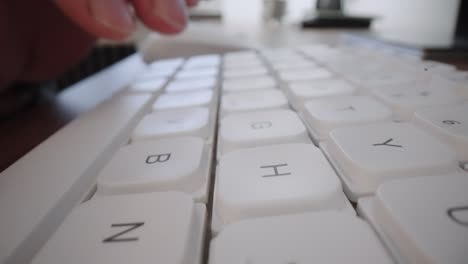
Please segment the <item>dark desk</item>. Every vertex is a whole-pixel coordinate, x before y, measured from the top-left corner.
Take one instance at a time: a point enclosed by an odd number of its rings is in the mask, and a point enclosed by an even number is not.
[[[143,70],[144,64],[140,56],[134,55],[121,62],[117,63],[105,70],[77,84],[73,85],[59,94],[55,94],[45,91],[40,92],[38,100],[31,105],[17,112],[7,119],[0,121],[0,145],[2,150],[0,153],[0,171],[4,170],[13,163],[42,142],[81,114],[90,110],[107,99],[130,83],[136,74]]]

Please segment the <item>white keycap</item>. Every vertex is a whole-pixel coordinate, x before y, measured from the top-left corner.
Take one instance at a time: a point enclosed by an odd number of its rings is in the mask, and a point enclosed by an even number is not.
[[[223,73],[223,77],[227,79],[238,78],[248,77],[257,76],[262,76],[268,74],[268,72],[266,68],[262,66],[258,67],[254,67],[248,66],[250,67],[246,67],[235,69],[225,69]]]
[[[183,67],[186,69],[191,68],[211,67],[215,67],[219,65],[221,60],[221,59],[220,55],[216,54],[211,54],[207,55],[204,55],[194,56],[187,60]]]
[[[230,113],[244,111],[249,111],[266,109],[279,108],[288,108],[288,101],[284,94],[280,90],[276,89],[262,89],[260,90],[250,91],[248,92],[230,93],[222,96],[221,111],[223,115]]]
[[[149,68],[150,68],[155,71],[166,70],[175,70],[183,64],[184,60],[183,58],[173,58],[175,59],[170,59],[160,60],[153,62],[149,64]]]
[[[166,84],[167,80],[166,78],[158,78],[150,80],[138,81],[137,81],[130,85],[129,91],[134,92],[141,92],[154,93],[160,91],[163,87]]]
[[[311,68],[316,67],[318,66],[314,63],[310,61],[303,59],[299,59],[301,60],[284,61],[280,61],[272,63],[272,67],[276,70],[291,70],[301,68],[306,68],[310,67]]]
[[[209,124],[209,110],[205,107],[194,107],[192,108],[187,108],[155,112],[147,115],[143,118],[133,132],[131,138],[132,141],[147,139],[155,139],[170,136],[195,136],[207,139],[210,133]]]
[[[309,67],[307,68],[295,69],[285,70],[279,71],[279,77],[284,81],[288,82],[306,80],[312,80],[330,78],[332,77],[332,73],[327,70],[323,68],[313,67]]]
[[[333,264],[354,263],[392,264],[393,262],[373,231],[367,223],[354,216],[342,213],[332,212],[318,212],[303,214],[269,217],[258,219],[247,220],[227,226],[211,243],[210,256],[210,264],[269,264],[273,263],[284,264],[323,263]]]
[[[240,60],[226,61],[225,62],[222,69],[230,71],[231,70],[237,70],[247,68],[260,68],[264,67],[264,66],[261,60],[256,58],[252,59],[248,59],[244,60],[245,59]]]
[[[378,190],[375,197],[361,198],[358,203],[359,210],[372,224],[396,257],[399,263],[416,263],[439,264],[451,263],[456,264],[467,264],[468,256],[468,174],[439,175],[390,182],[382,185]]]
[[[99,175],[97,182],[98,188],[98,194],[118,194],[148,192],[175,191],[181,191],[190,194],[194,193],[207,184],[209,161],[204,146],[203,140],[199,138],[189,137],[185,138],[176,138],[135,142],[120,149]],[[206,199],[206,193],[199,197],[195,197]]]
[[[259,146],[293,142],[301,142],[306,143],[310,142],[305,126],[294,112],[290,110],[273,110],[269,111],[264,111],[234,114],[228,116],[222,119],[220,125],[219,140],[220,144],[218,147],[221,155],[234,149],[241,148],[247,148]]]
[[[156,101],[153,105],[153,110],[169,109],[174,108],[178,108],[198,106],[207,106],[212,102],[213,98],[213,90],[201,90],[199,91],[191,92],[169,93],[165,93],[158,97]]]
[[[336,79],[322,79],[320,80],[316,80],[302,81],[289,83],[287,88],[289,92],[292,96],[295,104],[300,105],[304,101],[310,99],[325,97],[329,96],[350,95],[356,92],[356,89],[350,84],[342,80]]]
[[[232,79],[223,81],[223,91],[227,92],[246,91],[256,89],[267,89],[276,87],[276,83],[274,79],[268,75],[257,77],[252,77],[236,79]]]
[[[176,69],[169,68],[157,69],[147,68],[144,72],[137,77],[137,81],[149,81],[155,79],[164,78],[168,78],[174,74],[176,70]]]
[[[455,148],[461,161],[468,161],[468,104],[460,104],[462,105],[444,106],[421,109],[415,112],[414,121],[427,131],[433,134],[443,141],[449,144],[454,150]]]
[[[302,58],[295,50],[288,48],[273,48],[271,49],[265,49],[258,51],[260,52],[262,56],[268,60],[279,60],[279,59],[283,60],[289,58]]]
[[[294,49],[290,48],[265,48],[260,50],[259,49],[259,53],[265,56],[293,56],[297,55],[297,53]]]
[[[422,176],[455,172],[459,170],[455,152],[446,145],[438,141],[435,137],[431,136],[413,125],[405,123],[381,123],[334,129],[330,134],[330,140],[321,145],[325,150],[338,171],[344,183],[345,190],[349,198],[354,201],[361,196],[373,194],[379,185],[386,181],[416,176]]]
[[[226,55],[224,59],[223,65],[224,69],[231,69],[243,67],[256,66],[263,66],[262,60],[256,55],[254,54],[246,54],[248,55],[236,56],[232,56]]]
[[[201,262],[201,258],[203,237],[202,232],[205,219],[205,207],[201,204],[194,204],[191,198],[180,193],[152,193],[151,194],[125,195],[94,199],[81,205],[70,214],[31,263],[36,264],[67,263],[71,264],[86,263],[131,263],[138,259],[138,263],[146,264],[153,263],[173,263],[184,264]]]
[[[202,78],[192,79],[180,80],[176,80],[171,82],[167,85],[166,90],[168,92],[182,92],[198,90],[205,89],[213,89],[216,85],[216,78],[214,77],[204,77]]]
[[[327,139],[331,130],[339,127],[348,126],[354,124],[363,124],[388,120],[390,120],[392,116],[391,110],[387,107],[373,98],[365,96],[344,96],[340,97],[334,97],[307,101],[304,105],[305,110],[303,114],[307,124],[315,138],[318,141]]]
[[[224,54],[224,61],[227,62],[231,61],[231,60],[235,61],[240,60],[245,60],[255,58],[257,58],[258,54],[254,51],[249,50],[245,50],[243,51],[229,52]]]
[[[218,73],[218,69],[215,67],[206,67],[204,68],[185,69],[178,72],[175,77],[178,79],[196,78],[209,77],[215,77]]]
[[[391,107],[394,112],[403,120],[410,120],[415,110],[422,107],[442,105],[449,105],[461,102],[463,99],[455,95],[453,91],[444,87],[431,83],[418,82],[410,85],[402,85],[376,89],[373,91],[376,96]]]
[[[217,170],[215,192],[214,216],[221,225],[248,218],[304,212],[318,210],[340,210],[347,209],[348,203],[343,192],[338,177],[320,150],[312,144],[285,144],[280,145],[239,150],[228,153],[221,158]],[[212,228],[217,231],[220,226],[215,224]]]
[[[413,73],[390,71],[383,69],[376,72],[372,67],[371,72],[364,72],[356,73],[355,71],[347,73],[346,76],[347,79],[358,87],[360,87],[368,91],[371,91],[376,88],[388,86],[393,85],[405,85],[416,81],[420,81],[423,77],[419,75],[414,75]],[[356,71],[356,66],[352,65],[352,69]]]

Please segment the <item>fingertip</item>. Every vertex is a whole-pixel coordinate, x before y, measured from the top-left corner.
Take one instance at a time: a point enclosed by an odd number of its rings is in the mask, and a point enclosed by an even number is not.
[[[188,19],[187,14],[185,0],[136,0],[134,3],[137,14],[148,27],[164,34],[175,34],[184,30],[187,24]]]
[[[136,26],[136,24],[132,8],[126,0],[78,0],[74,1],[64,0],[55,0],[56,4],[61,8],[64,13],[82,28],[88,32],[98,37],[113,39],[121,39],[125,38],[133,32]]]
[[[198,4],[198,0],[186,0],[186,3],[188,7],[193,7],[197,5]]]
[[[88,2],[90,12],[96,22],[110,31],[114,32],[117,36],[126,36],[130,34],[134,31],[135,27],[135,21],[130,5],[124,0],[92,0]]]

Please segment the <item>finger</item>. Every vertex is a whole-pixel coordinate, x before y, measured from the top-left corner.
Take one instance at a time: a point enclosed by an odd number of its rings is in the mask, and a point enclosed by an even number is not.
[[[150,28],[165,34],[174,34],[183,30],[186,26],[187,22],[186,5],[185,0],[133,0],[133,1],[137,14],[144,23]]]
[[[70,18],[84,29],[94,35],[105,38],[118,39],[124,38],[133,32],[135,27],[135,23],[131,7],[126,0],[54,0],[57,4],[64,12]]]
[[[188,7],[193,7],[197,5],[198,4],[198,0],[185,0]]]
[[[27,62],[22,70],[22,73],[19,78],[26,81],[33,81],[44,80],[54,78],[67,70],[71,66],[79,62],[91,48],[95,41],[95,37],[84,31],[71,21],[67,19],[63,13],[52,3],[46,0],[34,2],[41,2],[42,6],[38,4],[36,9],[32,9],[36,12],[30,12],[28,18],[35,22],[35,27],[31,27],[26,34],[36,36],[29,39],[28,44],[29,48]],[[64,38],[67,44],[64,47]]]

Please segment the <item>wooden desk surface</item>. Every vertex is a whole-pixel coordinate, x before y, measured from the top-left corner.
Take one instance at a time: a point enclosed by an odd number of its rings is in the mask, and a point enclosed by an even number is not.
[[[90,110],[121,88],[115,78],[110,78],[114,81],[97,87],[82,84],[73,86],[59,95],[43,93],[38,103],[12,115],[9,119],[0,121],[0,172],[5,169],[47,138],[81,114]],[[207,42],[205,37],[199,32],[206,32],[203,34],[212,34],[210,26],[204,25],[200,27],[192,27],[179,37],[180,41],[176,38],[159,38],[159,48],[155,50],[145,50],[145,57],[149,59],[169,57],[174,56],[200,54],[212,52],[220,52],[233,50],[244,47],[282,47],[303,45],[317,43],[336,44],[339,40],[339,35],[343,31],[301,31],[297,28],[274,27],[254,34],[238,35],[230,36],[220,43],[211,41]],[[191,35],[198,36],[197,46],[187,42]],[[132,63],[136,64],[134,75],[143,64],[136,59]],[[468,69],[468,63],[454,62],[463,68]],[[227,45],[232,39],[236,39],[236,45]],[[133,76],[127,73],[127,83]],[[224,49],[221,44],[225,43]],[[114,76],[123,76],[118,74]]]

